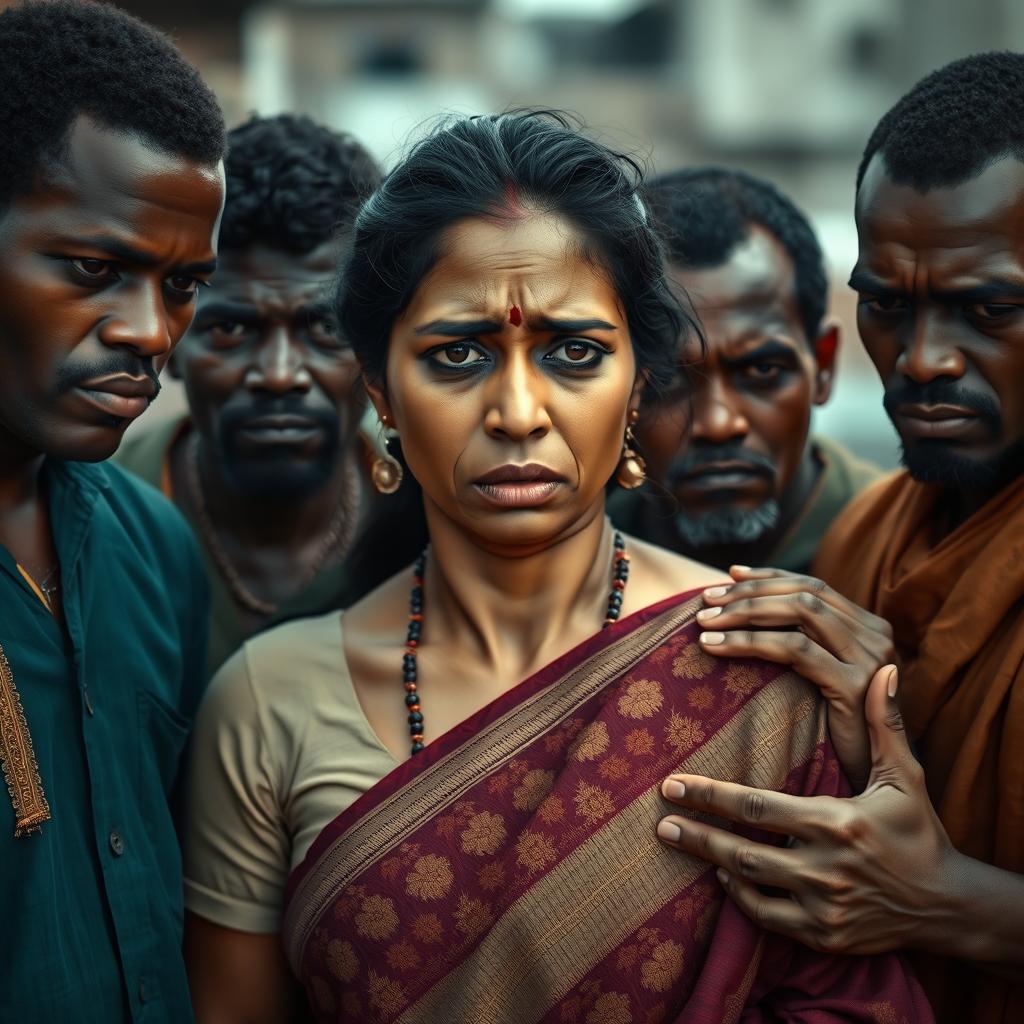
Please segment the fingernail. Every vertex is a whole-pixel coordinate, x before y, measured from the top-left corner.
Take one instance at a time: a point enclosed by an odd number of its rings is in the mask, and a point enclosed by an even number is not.
[[[747,572],[751,571],[751,567],[744,565],[734,565],[730,567],[730,571],[734,571]]]
[[[717,586],[704,590],[704,596],[711,598],[716,598],[724,596],[728,592],[729,588],[728,586]]]
[[[664,819],[659,822],[657,829],[657,834],[660,839],[668,842],[677,843],[681,838],[681,830],[678,825],[670,821]]]
[[[725,634],[720,632],[702,632],[699,638],[702,643],[710,646],[723,644],[725,640]]]
[[[898,670],[894,667],[890,673],[887,685],[887,692],[890,699],[895,698],[899,683]]]
[[[720,606],[716,606],[701,610],[697,614],[698,620],[705,621],[721,614],[723,610]]]
[[[723,886],[728,884],[730,877],[728,873],[725,869],[719,868],[716,873],[719,881]]]
[[[664,782],[662,788],[663,795],[669,799],[681,799],[685,796],[686,790],[685,784],[673,779],[669,779]]]

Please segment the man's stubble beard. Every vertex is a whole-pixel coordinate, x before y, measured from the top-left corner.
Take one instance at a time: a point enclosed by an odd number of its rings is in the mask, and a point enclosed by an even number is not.
[[[674,520],[676,532],[685,545],[691,549],[756,543],[777,528],[781,514],[781,506],[774,498],[753,509],[740,509],[728,507],[693,517],[684,511],[677,512]]]

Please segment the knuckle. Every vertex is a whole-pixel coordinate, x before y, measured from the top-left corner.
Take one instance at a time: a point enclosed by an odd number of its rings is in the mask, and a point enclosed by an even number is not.
[[[826,608],[825,602],[818,596],[814,593],[803,591],[798,594],[797,599],[802,609],[808,613],[816,616],[821,615],[825,612]]]
[[[735,852],[733,857],[734,867],[738,874],[747,878],[753,878],[758,874],[760,866],[760,858],[748,847],[739,847]]]
[[[763,817],[767,808],[767,802],[763,793],[755,791],[745,795],[742,802],[742,814],[746,822],[751,823],[758,823]]]
[[[705,805],[709,805],[713,802],[715,795],[714,785],[709,782],[705,782],[699,788],[699,800]]]
[[[804,632],[791,632],[786,634],[786,645],[794,652],[800,654],[806,654],[812,646],[812,641]]]
[[[813,577],[807,577],[807,582],[810,590],[817,594],[824,594],[828,592],[829,588],[827,584],[823,580]]]

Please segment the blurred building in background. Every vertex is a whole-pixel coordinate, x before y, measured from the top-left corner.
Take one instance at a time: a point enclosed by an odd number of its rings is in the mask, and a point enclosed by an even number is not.
[[[844,284],[857,252],[852,212],[854,171],[870,130],[884,111],[922,75],[952,59],[982,50],[1024,48],[1024,5],[1014,0],[724,0],[261,0],[120,0],[122,6],[171,32],[217,91],[232,124],[250,113],[302,112],[357,135],[387,166],[425,125],[444,112],[479,113],[520,106],[552,107],[576,112],[603,140],[638,155],[655,171],[706,161],[740,166],[775,181],[810,214],[822,237],[832,273],[832,308],[846,326],[840,377],[833,402],[820,413],[817,427],[886,464],[896,463],[896,438],[882,410],[879,386],[856,336],[853,296]]]

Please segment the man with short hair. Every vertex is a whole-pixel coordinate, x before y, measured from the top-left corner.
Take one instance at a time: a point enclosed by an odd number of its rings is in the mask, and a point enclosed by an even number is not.
[[[925,78],[882,119],[869,142],[859,169],[856,202],[859,254],[850,282],[857,291],[859,332],[885,386],[885,406],[901,437],[905,470],[881,481],[855,499],[824,540],[815,569],[833,586],[763,570],[734,573],[739,583],[705,595],[703,648],[710,653],[754,655],[792,664],[824,688],[847,688],[851,712],[858,713],[872,661],[857,650],[889,632],[901,665],[875,672],[865,697],[873,760],[868,786],[854,799],[801,801],[691,777],[682,779],[681,805],[793,835],[800,841],[780,855],[701,823],[672,818],[661,827],[665,839],[722,865],[729,893],[759,923],[820,947],[858,953],[904,947],[920,950],[924,980],[940,1020],[1000,1024],[1024,1020],[1024,175],[1024,54],[991,53],[959,60]],[[922,759],[911,757],[902,722]],[[766,895],[763,884],[786,892]]]
[[[821,250],[810,224],[793,203],[769,183],[740,171],[713,166],[675,172],[653,180],[648,193],[667,248],[672,275],[686,292],[703,327],[706,345],[697,365],[689,366],[693,394],[652,396],[636,429],[649,481],[639,490],[615,493],[610,503],[611,517],[621,529],[723,569],[732,564],[768,564],[799,572],[808,571],[821,537],[851,497],[879,475],[876,468],[852,455],[836,442],[809,436],[812,408],[827,402],[833,385],[840,328],[825,317],[827,285]]]
[[[67,0],[31,0],[0,13],[0,508],[0,759],[4,776],[0,806],[0,917],[6,930],[0,967],[0,1020],[35,1022],[188,1021],[192,1015],[180,949],[182,914],[180,859],[168,801],[180,753],[204,681],[206,588],[189,529],[169,503],[116,467],[97,463],[114,453],[128,424],[145,411],[159,390],[157,373],[192,318],[196,293],[215,268],[217,222],[223,201],[224,124],[214,96],[165,37],[111,6]]]
[[[228,134],[227,198],[220,228],[218,273],[200,297],[195,321],[169,362],[169,372],[185,384],[189,413],[125,440],[117,461],[164,491],[187,517],[199,539],[212,594],[208,670],[211,674],[254,632],[276,619],[320,612],[345,591],[343,559],[355,536],[361,497],[358,426],[363,401],[357,363],[351,350],[332,325],[327,294],[360,203],[379,184],[379,169],[358,141],[299,116],[255,117]]]

